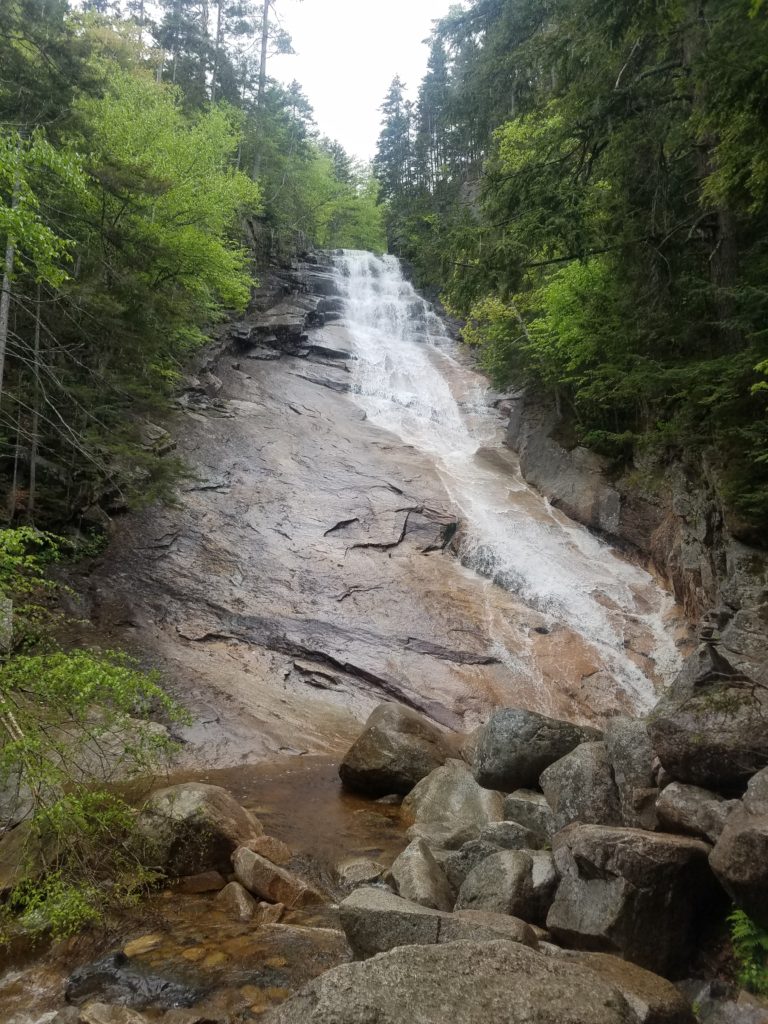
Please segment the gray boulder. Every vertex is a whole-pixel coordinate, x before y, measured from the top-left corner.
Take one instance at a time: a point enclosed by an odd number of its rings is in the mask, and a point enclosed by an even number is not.
[[[500,848],[495,844],[485,840],[477,839],[463,844],[460,849],[447,851],[436,849],[433,854],[442,868],[454,892],[458,892],[469,873],[479,864],[488,857],[498,852]]]
[[[768,927],[768,769],[763,769],[750,780],[743,801],[729,815],[710,857],[710,864],[717,877],[734,902],[762,927]]]
[[[297,876],[245,847],[239,847],[232,858],[236,880],[251,893],[272,903],[280,903],[290,908],[303,907],[323,902],[325,898],[323,894]]]
[[[596,825],[572,824],[554,837],[554,856],[561,880],[547,919],[547,927],[556,940],[573,947],[615,953],[650,970],[667,975],[685,962],[705,915],[718,913],[722,902],[707,863],[709,845],[693,838]]]
[[[185,783],[158,790],[146,801],[137,818],[137,829],[145,841],[147,863],[161,866],[171,876],[190,876],[212,869],[229,871],[231,855],[240,846],[261,836],[264,830],[258,820],[240,805],[223,788],[199,783]]]
[[[606,745],[602,742],[582,743],[572,751],[546,769],[540,777],[541,788],[554,813],[556,829],[560,829],[574,821],[611,825],[621,824],[621,816],[618,791],[614,782]]]
[[[470,840],[478,837],[483,827],[492,822],[501,820],[503,812],[503,796],[478,785],[464,762],[452,759],[421,780],[404,800],[401,809],[403,819],[413,825],[408,831],[409,838],[424,838],[430,846],[447,849],[457,849]]]
[[[544,851],[503,850],[485,859],[468,874],[460,890],[456,903],[456,910],[480,910],[513,915],[533,924],[543,925],[556,890],[558,880],[552,855]]]
[[[655,804],[659,791],[653,771],[654,756],[645,721],[623,716],[617,716],[608,720],[605,728],[604,739],[619,795],[623,825],[654,831],[657,825]]]
[[[541,955],[519,944],[503,941],[484,943],[461,941],[445,945],[399,948],[365,962],[343,965],[327,972],[284,1003],[267,1018],[268,1024],[405,1024],[445,1024],[450,1021],[469,1024],[638,1024],[634,1015],[620,991],[583,965]]]
[[[491,822],[483,828],[478,841],[491,843],[501,849],[536,849],[544,845],[539,836],[523,825],[513,821]]]
[[[409,845],[395,860],[389,872],[389,878],[400,896],[426,907],[444,911],[453,910],[454,894],[443,870],[436,860],[426,843],[421,839],[415,839]]]
[[[608,954],[565,950],[559,950],[557,955],[582,963],[620,991],[636,1015],[639,1024],[695,1024],[695,1018],[690,1003],[674,984],[658,975],[627,961]]]
[[[359,886],[370,884],[380,879],[386,870],[384,866],[371,858],[361,857],[352,857],[344,860],[337,864],[335,872],[342,889],[350,890]]]
[[[451,752],[445,734],[420,714],[401,705],[388,703],[378,706],[370,715],[361,734],[346,754],[339,768],[339,774],[346,787],[372,795],[383,796],[395,793],[408,793],[420,780],[445,763]]]
[[[553,812],[544,795],[539,792],[528,789],[519,789],[506,796],[504,803],[504,818],[522,825],[531,831],[536,837],[536,845],[546,845],[556,830]]]
[[[383,887],[365,887],[357,890],[344,900],[339,907],[340,921],[350,947],[357,958],[364,959],[403,945],[426,945],[451,942],[463,939],[486,941],[502,938],[536,947],[536,935],[526,923],[514,917],[492,913],[449,913],[427,908],[398,896]]]
[[[727,800],[717,794],[699,787],[673,782],[662,791],[657,803],[656,810],[661,827],[670,832],[677,832],[697,836],[715,843],[722,832],[727,819],[731,812],[740,805],[738,800]]]
[[[768,764],[768,688],[757,685],[730,664],[714,645],[705,644],[692,654],[666,694],[657,704],[647,722],[652,746],[663,767],[674,780],[715,789],[737,788]]]
[[[476,748],[473,764],[475,778],[482,787],[501,790],[508,793],[519,788],[533,788],[538,785],[539,776],[550,765],[587,740],[599,738],[599,732],[543,716],[535,712],[519,709],[504,709],[494,713],[485,727]]]

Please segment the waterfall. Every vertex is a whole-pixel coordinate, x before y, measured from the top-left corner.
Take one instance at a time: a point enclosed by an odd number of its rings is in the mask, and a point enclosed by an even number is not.
[[[336,263],[345,304],[345,321],[355,343],[353,397],[371,421],[430,457],[463,521],[460,557],[467,569],[508,590],[529,607],[544,615],[553,628],[564,626],[582,636],[641,712],[655,701],[653,684],[628,649],[627,630],[642,631],[647,654],[655,665],[656,679],[666,680],[680,662],[668,620],[675,602],[647,572],[618,556],[613,549],[554,509],[517,474],[495,465],[482,453],[501,446],[502,417],[487,401],[488,382],[468,366],[456,343],[447,336],[444,324],[404,277],[397,258],[345,250]]]

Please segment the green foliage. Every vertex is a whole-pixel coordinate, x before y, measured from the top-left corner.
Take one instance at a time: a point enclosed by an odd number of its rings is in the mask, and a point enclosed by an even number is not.
[[[768,522],[768,334],[764,328],[768,311],[768,118],[764,98],[768,89],[768,20],[744,0],[704,0],[694,18],[686,5],[574,0],[477,0],[438,23],[433,39],[433,63],[422,85],[414,127],[400,125],[412,140],[395,151],[390,143],[397,112],[389,91],[376,170],[385,189],[390,246],[414,264],[419,282],[439,285],[453,311],[470,318],[465,337],[481,349],[481,359],[498,383],[526,383],[554,395],[580,441],[628,461],[639,448],[653,448],[663,458],[685,451],[690,459],[705,451],[719,475],[722,495],[755,540]]]
[[[731,928],[731,937],[735,956],[739,966],[739,980],[749,991],[763,995],[768,994],[768,931],[755,924],[742,910],[735,910],[728,918]]]

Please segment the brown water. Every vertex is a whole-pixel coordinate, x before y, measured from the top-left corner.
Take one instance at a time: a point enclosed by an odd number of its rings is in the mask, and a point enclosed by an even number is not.
[[[349,957],[333,903],[323,907],[288,913],[280,924],[259,927],[231,920],[216,903],[215,895],[180,896],[167,891],[155,895],[103,928],[54,945],[45,951],[19,953],[0,968],[0,1021],[4,1024],[36,1024],[63,1004],[66,978],[77,967],[126,947],[133,961],[206,992],[200,1005],[213,1012],[239,1014],[243,1020],[256,1019],[312,978]],[[222,786],[259,817],[267,832],[286,842],[296,854],[289,866],[333,893],[336,887],[333,866],[348,857],[368,856],[388,866],[405,844],[397,807],[365,800],[343,791],[338,780],[336,760],[293,757],[271,763],[197,773],[183,773],[156,782],[160,784],[194,780]]]

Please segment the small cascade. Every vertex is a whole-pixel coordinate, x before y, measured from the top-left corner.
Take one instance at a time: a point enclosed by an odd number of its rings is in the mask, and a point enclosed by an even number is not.
[[[680,662],[669,619],[675,602],[648,573],[617,555],[613,549],[551,507],[514,470],[499,466],[489,454],[501,449],[502,419],[486,400],[487,382],[467,365],[439,317],[406,280],[396,257],[345,250],[336,263],[345,300],[345,319],[356,346],[353,395],[370,420],[430,457],[464,520],[460,556],[465,567],[509,591],[530,608],[544,615],[553,626],[565,626],[583,638],[640,712],[654,704],[654,683],[668,679]],[[641,646],[653,668],[652,674],[631,655],[629,636],[642,636]],[[493,628],[493,602],[489,598],[489,626]],[[509,665],[519,672],[520,658]]]

